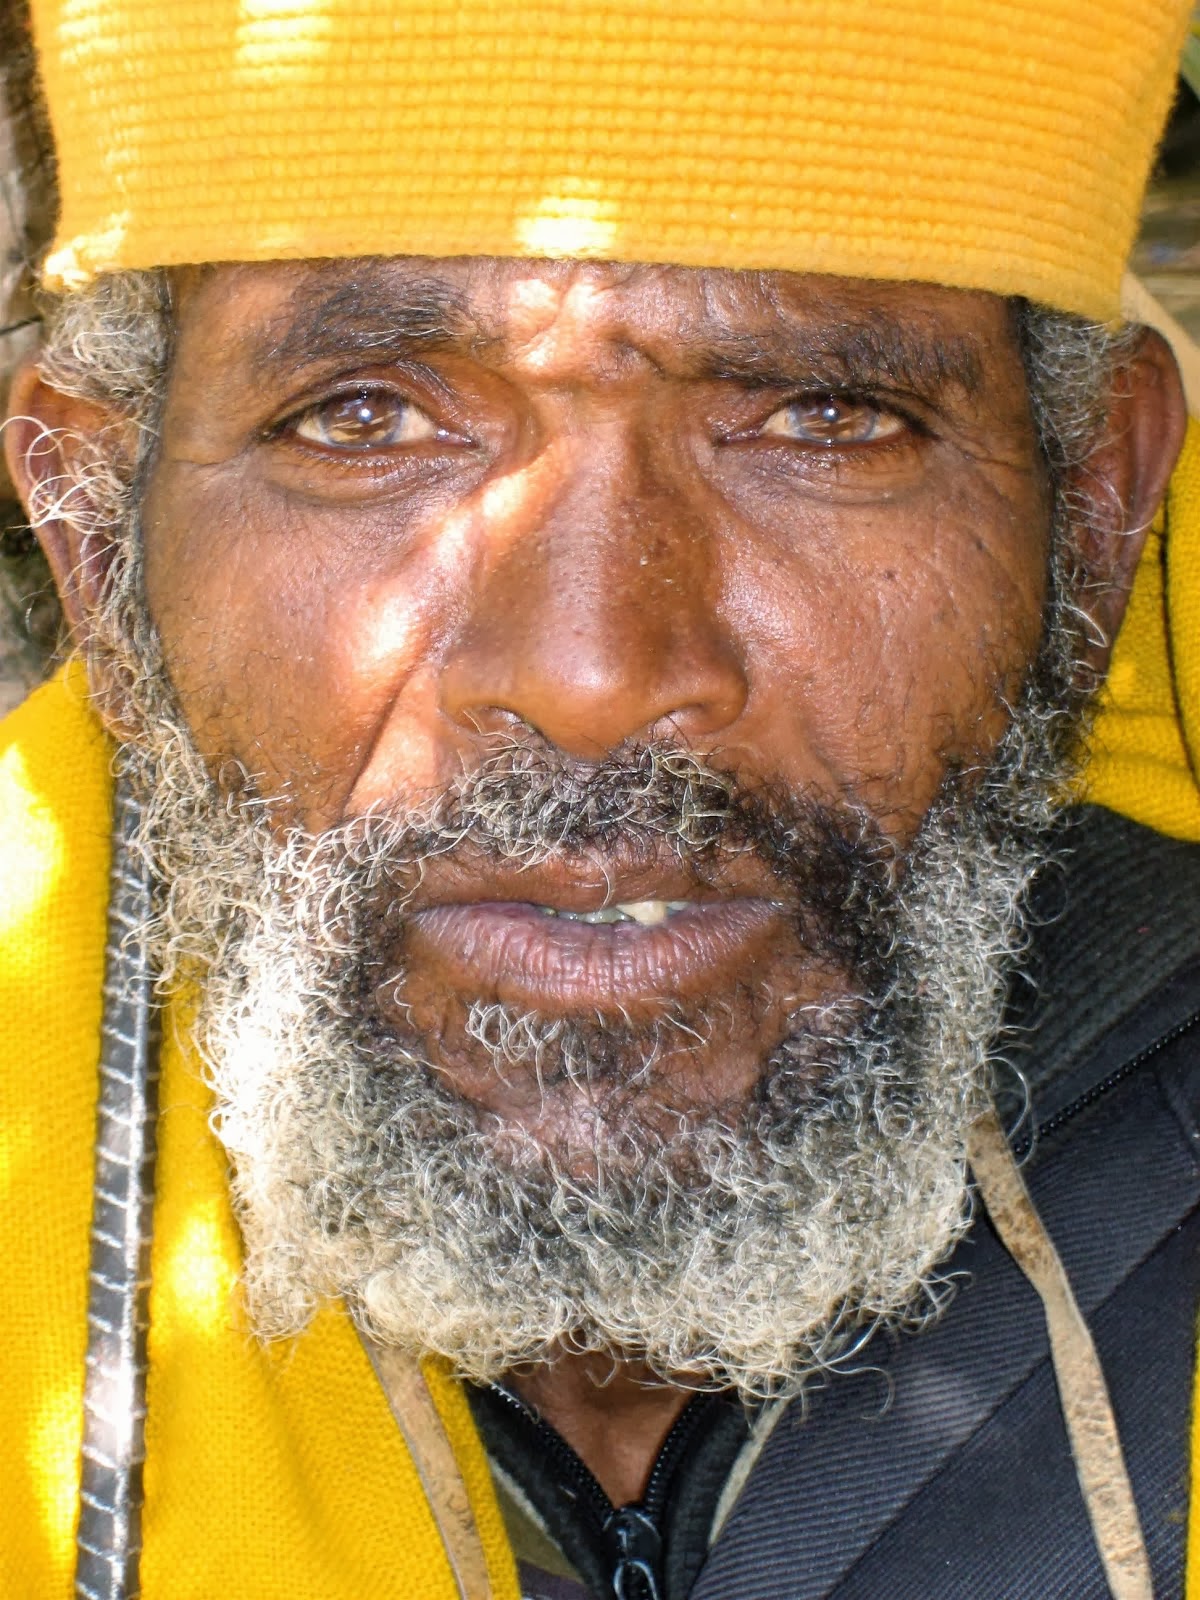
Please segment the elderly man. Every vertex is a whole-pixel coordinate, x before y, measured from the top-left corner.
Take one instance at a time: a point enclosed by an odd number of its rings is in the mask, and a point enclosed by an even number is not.
[[[587,6],[328,0],[35,0],[32,19],[58,160],[60,200],[43,349],[15,379],[5,443],[70,625],[70,662],[6,724],[6,1504],[0,1522],[6,1593],[172,1596],[529,1596],[532,1600],[1169,1594],[1181,1592],[1197,1251],[1200,962],[1197,642],[1185,581],[1197,561],[1195,483],[1178,371],[1161,336],[1117,321],[1117,288],[1186,19],[1182,3],[867,6],[700,0]],[[144,1069],[157,1016],[162,1055],[150,1287],[108,1275],[139,1199],[118,1205],[150,1118],[96,1099],[97,1057]],[[1012,1161],[1012,1144],[1096,1332],[1112,1408],[1078,1307]],[[107,985],[101,1000],[112,772],[118,773]],[[1133,591],[1083,779],[1085,730]],[[144,1448],[135,1320],[149,1311]],[[968,1158],[992,1219],[973,1220]]]

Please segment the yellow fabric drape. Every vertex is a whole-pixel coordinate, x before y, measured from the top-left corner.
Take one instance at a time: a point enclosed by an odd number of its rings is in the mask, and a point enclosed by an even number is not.
[[[238,1242],[222,1153],[207,1125],[208,1097],[188,1056],[181,1018],[169,1013],[165,1024],[151,1312],[143,1592],[147,1600],[448,1600],[458,1594],[414,1468],[354,1328],[340,1309],[330,1307],[295,1341],[265,1350],[248,1335],[237,1310]],[[0,1289],[6,1350],[0,1369],[4,1494],[0,1501],[0,1592],[26,1600],[69,1600],[72,1590],[85,1336],[87,1259],[109,836],[110,750],[83,698],[82,673],[73,668],[34,694],[0,729],[0,912],[5,922],[0,978],[0,1221],[6,1254]],[[461,1390],[434,1367],[429,1382],[461,1466],[483,1542],[496,1600],[518,1600],[517,1580],[485,1459]]]
[[[1200,457],[1200,422],[1193,418],[1169,489],[1165,519],[1161,514],[1147,541],[1114,652],[1093,733],[1090,762],[1084,780],[1084,797],[1172,836],[1200,842]]]

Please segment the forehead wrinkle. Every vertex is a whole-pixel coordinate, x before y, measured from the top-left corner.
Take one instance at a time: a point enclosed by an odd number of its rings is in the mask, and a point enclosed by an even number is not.
[[[512,362],[542,382],[554,382],[586,369],[593,380],[622,379],[642,366],[661,376],[673,366],[682,293],[664,316],[654,294],[630,293],[628,276],[612,283],[598,280],[594,269],[552,285],[537,277],[520,278],[511,286],[507,299],[503,341],[496,341],[496,357]]]

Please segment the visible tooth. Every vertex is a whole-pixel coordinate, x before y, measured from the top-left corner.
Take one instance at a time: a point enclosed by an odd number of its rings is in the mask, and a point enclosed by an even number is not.
[[[670,914],[686,908],[691,902],[679,901],[650,900],[638,902],[620,903],[588,912],[579,912],[543,905],[536,907],[542,914],[592,924],[612,924],[629,921],[635,922],[643,926],[657,926],[664,922]]]
[[[665,921],[669,912],[668,902],[660,900],[645,901],[620,904],[615,908],[629,918],[644,926],[655,926]]]

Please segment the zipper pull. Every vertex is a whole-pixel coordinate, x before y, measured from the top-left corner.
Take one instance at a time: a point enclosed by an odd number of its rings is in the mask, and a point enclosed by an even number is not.
[[[612,1591],[615,1600],[662,1600],[659,1579],[662,1551],[661,1535],[654,1521],[642,1510],[635,1506],[625,1506],[614,1511],[605,1524],[603,1530],[613,1558]]]

